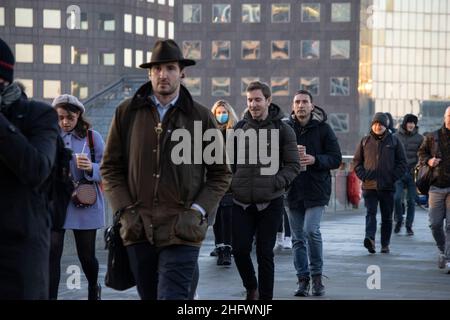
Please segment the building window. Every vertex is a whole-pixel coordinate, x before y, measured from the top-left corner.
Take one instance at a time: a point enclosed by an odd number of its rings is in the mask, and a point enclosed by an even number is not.
[[[114,66],[115,64],[115,53],[110,49],[100,49],[99,62],[100,65],[109,66]]]
[[[81,30],[88,30],[88,22],[87,13],[82,12],[80,16],[80,23],[81,21],[80,26]]]
[[[229,77],[214,77],[216,78],[212,78],[212,96],[230,96],[230,85],[231,81]]]
[[[301,78],[300,79],[300,89],[302,90],[306,90],[312,94],[314,96],[318,96],[319,94],[319,78],[317,77],[303,77]]]
[[[132,15],[130,14],[124,14],[124,32],[128,33],[132,33],[133,32],[132,19]]]
[[[2,7],[0,7],[0,26],[4,26],[5,24],[5,9]]]
[[[159,38],[165,38],[165,21],[163,20],[158,20],[157,27],[158,28],[157,33]]]
[[[334,78],[330,78],[330,95],[333,96],[348,96],[350,93],[349,77],[332,77]]]
[[[287,77],[272,77],[271,80],[271,85],[272,95],[275,96],[288,96],[289,94],[289,78]]]
[[[320,55],[320,41],[316,40],[302,40],[301,43],[301,58],[304,59],[319,59]]]
[[[244,60],[255,60],[260,58],[260,41],[242,41],[241,44],[242,53],[241,54],[241,58]]]
[[[43,48],[43,63],[48,64],[61,64],[61,46],[59,45],[44,45]]]
[[[43,80],[43,98],[48,99],[53,99],[58,96],[61,95],[61,81],[57,80]]]
[[[334,22],[350,22],[351,20],[351,4],[349,3],[332,3],[331,14],[331,21]]]
[[[350,41],[348,40],[332,40],[331,43],[331,54],[330,58],[333,59],[349,59],[350,57]]]
[[[174,22],[170,21],[168,23],[168,38],[170,39],[174,39]]]
[[[144,26],[143,17],[141,16],[136,16],[135,18],[135,22],[136,34],[141,35],[145,34],[144,33]]]
[[[231,51],[231,45],[230,41],[212,41],[212,59],[215,60],[223,60],[230,59]]]
[[[201,78],[199,77],[187,77],[183,79],[183,84],[189,91],[192,96],[200,96],[201,94]]]
[[[213,4],[212,7],[212,22],[215,23],[230,23],[231,21],[231,5],[229,4]]]
[[[329,116],[328,122],[334,131],[334,132],[339,133],[344,133],[349,132],[349,114],[347,113],[330,113]]]
[[[22,83],[25,89],[25,94],[26,92],[27,97],[32,98],[34,94],[33,85],[33,80],[31,79],[15,79],[16,82],[18,82]]]
[[[301,5],[301,12],[302,22],[319,22],[320,20],[320,4],[312,3],[305,3]]]
[[[271,59],[289,59],[289,41],[285,40],[278,40],[274,41],[271,41]]]
[[[99,29],[105,31],[115,31],[115,21],[114,14],[109,14],[101,13],[99,16],[99,22],[98,20],[99,25]]]
[[[132,49],[128,48],[125,48],[124,51],[124,66],[127,67],[132,67]]]
[[[61,29],[61,14],[60,10],[50,10],[44,9],[43,12],[43,28]]]
[[[146,61],[149,62],[151,61],[152,53],[151,51],[147,51],[146,56],[147,60],[146,58]]]
[[[71,81],[71,95],[78,97],[80,99],[86,99],[88,96],[88,86],[86,83],[74,81]]]
[[[151,36],[153,37],[155,35],[154,30],[154,19],[152,18],[147,18],[147,36]]]
[[[260,21],[260,13],[261,7],[260,9],[260,4],[242,4],[242,22],[245,23],[259,23]]]
[[[16,62],[25,63],[32,63],[33,61],[33,45],[31,44],[23,44],[17,43],[15,46],[15,56]]]
[[[271,14],[271,18],[273,23],[286,23],[290,22],[290,4],[272,4],[271,10],[272,10]]]
[[[143,64],[143,51],[141,50],[136,50],[135,53],[135,67],[138,68],[139,68],[140,65]]]
[[[79,48],[72,46],[71,47],[71,64],[79,64],[86,65],[89,63],[88,58],[88,49],[86,48]]]
[[[258,77],[244,77],[242,78],[241,79],[241,94],[242,96],[246,96],[246,90],[248,86],[251,82],[258,81],[261,79]]]
[[[183,22],[186,23],[201,23],[201,8],[202,10],[201,4],[184,4],[183,7]]]
[[[165,5],[165,0],[158,0],[158,4],[161,5]]]
[[[174,0],[168,0],[168,6],[173,7],[174,7]]]
[[[201,41],[183,41],[183,56],[188,59],[192,59],[197,60],[201,59]]]
[[[15,26],[18,27],[33,27],[33,9],[23,8],[16,8],[15,11]]]

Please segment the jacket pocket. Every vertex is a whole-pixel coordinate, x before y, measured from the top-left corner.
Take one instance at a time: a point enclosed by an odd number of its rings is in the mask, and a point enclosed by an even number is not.
[[[174,227],[176,237],[189,242],[199,242],[203,241],[206,235],[208,224],[206,218],[203,217],[201,213],[192,209],[191,209],[180,212],[176,219],[175,228]]]
[[[141,241],[145,239],[145,233],[143,223],[138,211],[138,209],[134,208],[125,211],[120,218],[120,222],[121,226],[120,230],[120,234],[123,240],[129,242],[136,242]]]

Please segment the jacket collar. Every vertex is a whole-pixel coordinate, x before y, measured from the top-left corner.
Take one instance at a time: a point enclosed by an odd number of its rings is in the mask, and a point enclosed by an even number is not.
[[[314,109],[312,110],[310,119],[308,123],[306,124],[305,128],[312,127],[319,125],[321,123],[325,122],[327,119],[327,115],[325,111],[321,108],[315,105],[314,104]],[[299,126],[300,126],[300,123],[296,117],[294,111],[292,111],[290,117],[289,121],[293,124]]]

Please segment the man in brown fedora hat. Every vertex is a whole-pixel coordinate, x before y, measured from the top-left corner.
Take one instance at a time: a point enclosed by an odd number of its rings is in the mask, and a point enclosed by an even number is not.
[[[202,159],[195,162],[196,152],[183,156],[186,161],[179,163],[173,159],[178,139],[173,137],[175,132],[188,132],[192,138],[186,142],[194,147],[200,145],[202,153],[205,145],[202,141],[195,141],[194,129],[201,125],[202,135],[207,129],[216,128],[215,120],[209,110],[193,100],[188,90],[180,83],[184,75],[184,67],[196,64],[193,60],[184,59],[178,46],[172,39],[155,42],[151,61],[139,67],[149,69],[150,81],[144,84],[133,97],[122,102],[117,109],[110,130],[104,154],[101,170],[106,195],[114,212],[120,215],[121,228],[120,233],[127,250],[131,267],[141,299],[188,299],[202,241],[206,233],[208,216],[228,189],[231,179],[231,170],[227,164],[207,163]]]

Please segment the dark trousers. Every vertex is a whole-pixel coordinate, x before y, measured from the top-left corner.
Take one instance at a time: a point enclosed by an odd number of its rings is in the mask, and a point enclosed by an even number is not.
[[[253,204],[246,209],[236,204],[233,207],[233,232],[232,241],[234,259],[244,286],[248,290],[259,289],[259,297],[263,300],[269,300],[273,298],[274,276],[274,255],[273,250],[276,239],[276,234],[282,218],[282,211],[283,201],[281,197],[271,201],[269,206],[265,209],[261,211],[257,210],[256,205]],[[250,254],[252,249],[252,243],[256,235],[256,254],[258,266],[258,281],[256,277],[255,271]]]
[[[191,288],[198,265],[197,264],[200,247],[189,246],[185,245],[173,245],[157,249],[156,247],[147,242],[127,246],[127,252],[129,257],[131,269],[135,279],[139,295],[142,300],[187,300],[191,295]]]
[[[96,286],[98,281],[99,264],[95,254],[96,234],[96,228],[91,230],[73,230],[76,244],[77,254],[83,271],[88,281],[88,287]],[[50,259],[49,270],[50,277],[49,292],[49,298],[53,300],[57,299],[61,273],[61,268],[60,266],[64,243],[65,230],[51,231]]]
[[[393,197],[394,193],[393,191],[364,190],[363,194],[367,210],[366,219],[366,237],[375,240],[375,236],[377,228],[377,219],[376,219],[378,203],[380,204],[381,218],[381,246],[389,246],[392,230],[393,211],[394,199]]]
[[[228,206],[224,206],[220,205],[218,208],[215,222],[213,228],[215,239],[215,245],[222,245],[231,246],[232,242],[232,209],[233,209],[232,205]]]
[[[284,205],[282,208],[283,215],[282,218],[282,220],[278,229],[278,232],[282,233],[284,229],[284,237],[291,237],[291,230],[287,213]]]

